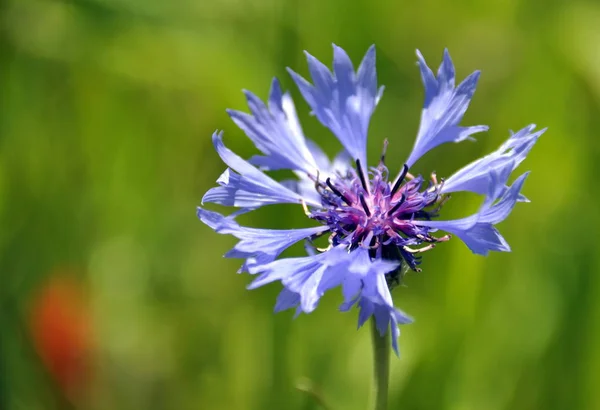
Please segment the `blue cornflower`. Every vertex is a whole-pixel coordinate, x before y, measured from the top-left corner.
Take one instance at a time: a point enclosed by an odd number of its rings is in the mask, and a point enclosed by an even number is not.
[[[535,131],[533,124],[513,134],[494,152],[466,166],[445,180],[432,175],[427,185],[423,177],[408,173],[415,162],[431,149],[443,143],[473,139],[471,135],[488,130],[487,126],[459,126],[474,93],[479,76],[477,70],[455,87],[454,66],[446,49],[436,77],[417,50],[418,64],[425,89],[425,101],[417,137],[410,155],[404,164],[393,164],[399,173],[391,179],[385,163],[386,140],[381,158],[376,167],[367,168],[366,149],[369,121],[384,91],[377,83],[374,46],[370,47],[356,72],[345,50],[334,45],[333,72],[311,55],[306,54],[313,84],[289,70],[302,95],[319,121],[337,137],[345,149],[332,162],[313,141],[305,139],[290,94],[282,92],[278,79],[273,80],[267,105],[250,92],[244,91],[251,114],[228,109],[228,114],[263,154],[246,161],[225,147],[220,131],[213,134],[214,147],[228,168],[217,181],[220,186],[209,190],[202,201],[242,208],[228,217],[198,207],[198,218],[219,233],[232,235],[241,240],[224,256],[245,259],[241,270],[257,276],[248,288],[253,289],[278,280],[284,285],[275,305],[276,312],[295,307],[297,313],[314,311],[322,294],[341,285],[344,301],[340,309],[345,311],[356,305],[360,308],[359,327],[374,314],[378,332],[383,336],[391,327],[393,348],[398,353],[399,324],[411,323],[412,319],[394,306],[390,290],[398,285],[408,270],[419,271],[420,254],[456,235],[475,253],[485,255],[490,251],[510,251],[509,246],[494,226],[506,218],[518,201],[527,201],[520,192],[528,173],[519,176],[511,186],[506,185],[511,173],[523,160],[544,130]],[[314,228],[284,230],[260,229],[240,226],[234,218],[239,214],[265,205],[291,203],[302,205],[306,216],[315,222]],[[437,220],[438,214],[450,192],[467,191],[486,196],[484,203],[475,214],[456,220]],[[277,259],[284,250],[304,239],[309,256]],[[291,169],[298,179],[278,182],[262,171]],[[313,241],[326,234],[330,245],[325,249],[315,248]],[[432,235],[439,230],[449,233],[441,236]]]

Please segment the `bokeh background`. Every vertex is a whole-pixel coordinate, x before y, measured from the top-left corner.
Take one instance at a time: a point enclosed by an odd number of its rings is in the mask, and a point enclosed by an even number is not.
[[[211,146],[210,134],[224,128],[226,144],[246,157],[255,152],[249,140],[229,121],[224,108],[246,109],[242,87],[266,97],[272,76],[278,76],[294,96],[306,135],[322,144],[331,156],[340,149],[338,142],[311,116],[284,67],[308,74],[302,49],[330,63],[332,41],[344,47],[357,64],[369,45],[376,43],[379,79],[387,88],[372,121],[369,156],[375,162],[384,137],[390,138],[389,165],[400,167],[414,142],[423,96],[414,50],[419,47],[432,67],[439,64],[444,47],[450,48],[460,80],[475,69],[483,70],[479,87],[464,123],[491,125],[476,143],[447,144],[428,154],[417,166],[417,171],[443,176],[496,147],[513,131],[531,123],[549,128],[520,170],[532,170],[524,191],[532,202],[520,205],[500,228],[514,252],[477,257],[456,239],[425,255],[422,274],[408,274],[404,287],[394,290],[396,304],[417,319],[401,329],[401,357],[392,359],[391,409],[600,409],[600,283],[597,233],[599,225],[597,178],[600,171],[600,2],[575,0],[428,1],[313,0],[1,0],[0,19],[0,410],[61,409],[182,409],[318,409],[316,401],[296,388],[309,385],[326,399],[331,409],[365,409],[368,403],[371,368],[369,329],[356,330],[356,312],[338,313],[341,296],[331,291],[314,313],[292,320],[293,312],[271,313],[279,284],[247,292],[248,276],[235,274],[239,261],[220,258],[235,240],[214,233],[196,219],[195,208],[224,168]],[[244,221],[252,225],[277,228],[308,225],[300,207],[282,206],[258,211]],[[481,197],[456,195],[443,212],[450,219],[478,208]]]

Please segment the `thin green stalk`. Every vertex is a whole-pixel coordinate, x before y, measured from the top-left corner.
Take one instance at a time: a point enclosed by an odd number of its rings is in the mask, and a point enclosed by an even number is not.
[[[371,318],[371,328],[373,349],[374,367],[374,372],[373,395],[374,401],[372,410],[387,410],[389,378],[390,354],[390,331],[388,330],[385,335],[381,338],[376,326],[375,318]]]

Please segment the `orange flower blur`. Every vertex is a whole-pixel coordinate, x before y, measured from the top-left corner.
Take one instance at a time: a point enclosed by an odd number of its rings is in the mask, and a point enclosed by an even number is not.
[[[84,288],[80,282],[66,275],[52,275],[33,299],[30,312],[29,323],[35,347],[44,365],[67,397],[78,396],[88,379],[88,367],[91,339],[89,322],[90,318]]]

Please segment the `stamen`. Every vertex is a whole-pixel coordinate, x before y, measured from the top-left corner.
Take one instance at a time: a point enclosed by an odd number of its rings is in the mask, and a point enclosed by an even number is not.
[[[433,182],[434,186],[437,186],[438,182],[437,184],[437,176],[435,171],[434,170],[431,174],[431,181]]]
[[[438,238],[427,235],[417,234],[416,237],[421,240],[425,242],[431,243],[438,242],[445,242],[450,240],[452,236],[449,234],[443,236]]]
[[[390,216],[397,210],[398,210],[401,205],[405,202],[406,198],[407,197],[403,194],[402,194],[400,199],[388,212],[388,216]]]
[[[445,183],[445,178],[441,178],[440,183],[438,187],[438,191],[441,191]]]
[[[452,237],[452,235],[448,234],[438,238],[432,238],[437,242],[444,242],[449,241]]]
[[[391,193],[392,196],[397,192],[400,187],[406,176],[408,171],[408,167],[405,163],[402,170],[393,187]]]
[[[385,165],[385,158],[387,149],[389,144],[387,138],[385,138],[383,142],[383,146],[382,153],[380,159],[380,165]]]
[[[434,238],[428,235],[418,234],[417,233],[416,237],[421,240],[425,242],[430,242],[428,243],[435,242],[436,242],[436,238]]]
[[[432,181],[431,180],[430,185],[425,192],[436,192],[438,196],[440,196],[439,192],[443,187],[445,182],[445,178],[441,178],[439,184],[436,180],[435,183]]]
[[[334,193],[339,197],[341,198],[343,202],[350,206],[352,204],[351,203],[339,190],[335,188],[331,182],[330,178],[327,178],[326,181],[327,186],[331,189],[333,193]]]
[[[301,203],[303,209],[306,216],[310,217],[312,216],[304,199],[300,199]]]
[[[370,192],[369,191],[365,178],[359,159],[356,159],[356,164],[357,172],[363,188],[366,192]]]
[[[334,233],[333,233],[329,236],[328,241],[331,247],[332,246],[333,248],[335,237],[336,239],[337,234],[335,231]]]
[[[371,215],[371,213],[368,207],[365,199],[362,193],[361,193],[359,197],[360,199],[361,204],[364,210],[368,217],[372,216]]]
[[[421,248],[414,249],[407,246],[403,246],[403,249],[407,252],[412,253],[410,254],[421,253],[427,251],[435,247],[436,246],[433,242],[432,244],[430,244]]]
[[[440,211],[443,206],[451,197],[452,196],[448,194],[444,196],[438,195],[435,200],[432,204],[439,200],[439,202],[436,208],[435,208],[429,213],[436,214]],[[441,201],[440,199],[441,197]]]
[[[326,189],[326,185],[322,182],[319,179],[319,172],[317,169],[317,175],[316,177],[310,174],[307,174],[308,178],[314,182],[314,186],[316,191],[321,195],[322,195],[322,191]]]
[[[330,244],[328,247],[324,248],[315,248],[317,251],[322,252],[326,252],[333,248],[333,245]]]

